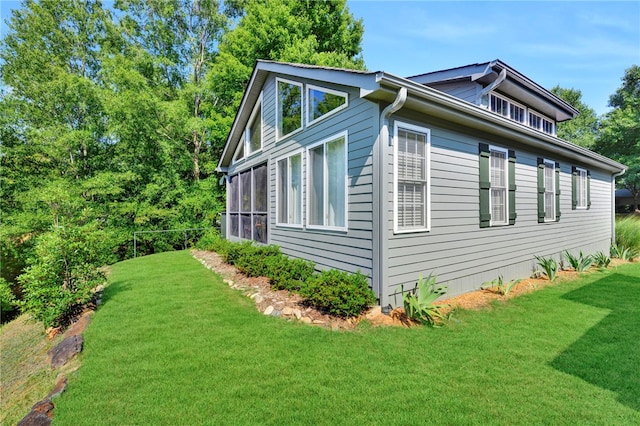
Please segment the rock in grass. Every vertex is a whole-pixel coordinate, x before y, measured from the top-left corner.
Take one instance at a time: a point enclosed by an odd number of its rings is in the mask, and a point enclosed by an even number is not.
[[[48,352],[51,368],[54,369],[64,365],[78,353],[82,351],[83,343],[83,335],[73,335],[66,338]]]
[[[274,307],[270,305],[263,311],[264,315],[271,315],[274,310]]]
[[[31,410],[18,424],[18,426],[47,426],[51,425],[53,414],[54,405],[48,397],[43,400],[38,402],[33,406]]]

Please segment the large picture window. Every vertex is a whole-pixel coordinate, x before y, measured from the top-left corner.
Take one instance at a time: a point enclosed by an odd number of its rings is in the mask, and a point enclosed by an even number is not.
[[[345,132],[337,136],[328,139],[308,148],[307,175],[308,182],[307,199],[307,223],[309,227],[318,227],[333,228],[342,230],[347,229],[347,133]]]
[[[308,116],[307,121],[309,125],[324,118],[348,106],[348,98],[346,93],[332,90],[311,85],[307,85],[307,103],[308,101],[307,112]]]
[[[429,188],[430,170],[429,166],[430,148],[430,130],[428,129],[402,123],[397,123],[394,127],[394,231],[397,233],[429,230],[430,220],[429,201]]]
[[[302,84],[290,81],[280,79],[276,79],[277,83],[277,133],[278,139],[283,138],[292,133],[302,128],[302,96],[303,88]]]
[[[277,161],[277,224],[302,225],[302,153],[298,153]]]
[[[228,186],[229,210],[229,235],[244,239],[257,241],[263,243],[268,243],[267,224],[267,210],[268,206],[267,185],[267,165],[263,164],[230,177]]]

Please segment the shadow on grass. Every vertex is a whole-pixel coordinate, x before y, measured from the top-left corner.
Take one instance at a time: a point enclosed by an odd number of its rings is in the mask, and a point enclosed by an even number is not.
[[[558,370],[580,378],[596,386],[616,392],[621,403],[640,412],[640,278],[618,274],[611,275],[566,294],[563,298],[577,302],[611,310],[609,314],[551,362],[551,366]]]

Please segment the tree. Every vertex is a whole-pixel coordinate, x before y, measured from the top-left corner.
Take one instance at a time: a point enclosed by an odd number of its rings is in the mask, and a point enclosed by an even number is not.
[[[364,69],[364,61],[360,55],[363,30],[362,21],[354,19],[346,5],[346,0],[329,1],[279,0],[248,1],[244,8],[242,16],[235,28],[224,35],[219,47],[219,52],[207,77],[214,102],[209,116],[217,126],[211,129],[215,158],[219,157],[244,90],[256,61],[261,59],[358,69]]]
[[[619,187],[626,188],[634,195],[634,209],[640,209],[640,66],[634,65],[626,70],[622,80],[622,86],[610,97],[609,106],[613,107],[612,111],[606,114],[600,127],[600,132],[595,147],[596,151],[628,166],[626,173],[619,178],[618,183]]]
[[[551,92],[565,101],[578,110],[579,114],[576,118],[563,122],[557,124],[557,135],[561,138],[588,149],[593,149],[595,141],[598,123],[598,118],[594,110],[582,102],[582,94],[580,90],[574,89],[567,89],[556,86],[551,89]]]

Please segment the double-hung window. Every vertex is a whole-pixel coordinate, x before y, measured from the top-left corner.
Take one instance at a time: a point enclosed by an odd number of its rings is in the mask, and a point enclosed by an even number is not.
[[[322,141],[309,147],[307,151],[307,224],[309,228],[320,227],[341,230],[347,229],[347,131],[340,134]]]
[[[429,207],[430,199],[429,189],[430,173],[430,129],[397,122],[394,127],[394,232],[398,233],[403,232],[428,231],[430,227],[430,211]]]
[[[303,127],[302,116],[302,105],[303,85],[300,83],[276,78],[277,92],[276,98],[277,118],[277,138],[281,139],[299,130]]]
[[[590,199],[590,180],[591,178],[589,170],[574,166],[572,168],[572,209],[589,209],[591,204]]]
[[[280,225],[302,225],[302,153],[299,152],[290,156],[277,161],[277,190],[276,194],[277,200],[277,223]]]
[[[490,146],[490,183],[491,181],[490,197],[491,225],[504,225],[508,224],[508,199],[507,195],[508,187],[508,151],[501,148]]]
[[[557,222],[560,218],[560,163],[538,157],[537,162],[538,168],[537,172],[538,194],[538,223],[549,222]]]
[[[554,221],[555,219],[555,162],[544,159],[544,199],[545,221]]]

